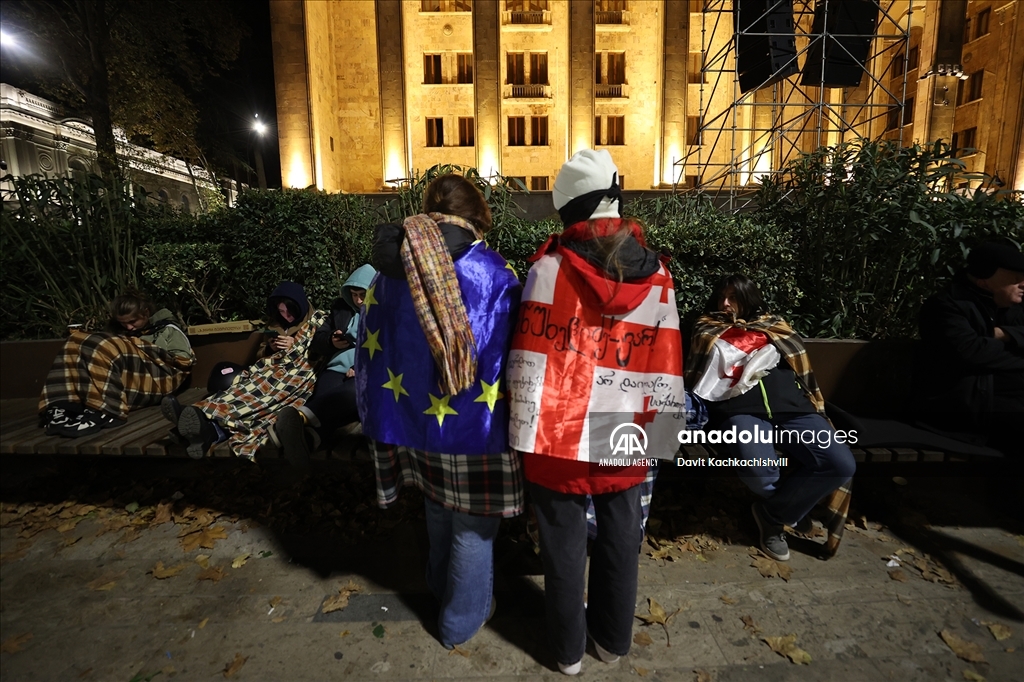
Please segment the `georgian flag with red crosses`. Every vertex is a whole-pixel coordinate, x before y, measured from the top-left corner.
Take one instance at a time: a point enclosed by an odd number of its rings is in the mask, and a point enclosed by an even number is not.
[[[764,333],[732,327],[720,335],[711,348],[706,371],[691,389],[697,396],[710,401],[723,401],[743,394],[755,386],[759,380],[778,364],[780,355]]]
[[[672,459],[679,448],[677,433],[685,427],[685,403],[681,338],[672,277],[663,263],[655,274],[638,282],[611,283],[592,265],[565,249],[542,256],[532,267],[524,291],[506,370],[510,416],[510,444],[513,449],[575,460],[597,462],[618,455],[612,437],[621,423],[633,423],[644,430],[636,442],[646,443],[643,452],[630,451],[629,455]],[[625,429],[631,436],[640,433],[635,429]]]

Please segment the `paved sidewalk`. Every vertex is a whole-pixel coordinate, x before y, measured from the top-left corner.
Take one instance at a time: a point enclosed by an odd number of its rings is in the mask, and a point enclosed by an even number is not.
[[[239,463],[75,458],[71,460],[5,460],[2,494],[0,592],[0,676],[7,681],[280,680],[559,680],[544,634],[543,578],[522,518],[504,523],[497,547],[497,615],[474,639],[450,653],[434,637],[435,612],[422,576],[427,544],[419,496],[407,491],[399,507],[383,513],[374,506],[372,465],[365,462],[321,462],[314,479],[292,489],[279,484],[284,467]],[[587,653],[580,679],[685,681],[864,680],[1024,680],[1024,537],[1019,524],[985,506],[987,489],[980,479],[912,478],[901,500],[895,498],[885,477],[856,481],[854,496],[856,510],[837,557],[823,562],[799,550],[811,541],[794,541],[788,581],[777,575],[777,565],[750,556],[755,530],[745,489],[729,477],[687,479],[669,468],[656,486],[649,537],[641,555],[637,615],[666,611],[668,625],[635,623],[632,652],[609,666]],[[774,651],[765,640],[792,636],[796,663]]]

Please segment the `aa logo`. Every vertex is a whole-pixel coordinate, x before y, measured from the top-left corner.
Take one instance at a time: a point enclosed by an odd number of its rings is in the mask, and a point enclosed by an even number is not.
[[[648,437],[645,431],[641,426],[631,423],[624,423],[616,427],[612,432],[609,438],[609,445],[612,449],[611,456],[620,455],[631,457],[644,457],[648,446]]]

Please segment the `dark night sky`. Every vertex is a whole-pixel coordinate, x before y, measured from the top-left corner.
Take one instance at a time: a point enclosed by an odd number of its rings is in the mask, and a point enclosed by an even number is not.
[[[255,145],[260,144],[269,188],[281,187],[279,149],[276,133],[276,116],[269,0],[216,0],[230,4],[236,20],[248,27],[248,35],[243,39],[238,58],[230,70],[212,81],[208,87],[194,99],[208,136],[216,137],[227,144],[238,158],[244,160],[253,170],[223,168],[224,172],[254,187],[258,186],[255,171]],[[15,86],[45,96],[34,85],[34,74],[47,68],[45,55],[20,54],[16,58],[4,51],[1,80]],[[252,128],[255,114],[269,126],[261,141]],[[17,26],[12,26],[10,32],[17,34]]]

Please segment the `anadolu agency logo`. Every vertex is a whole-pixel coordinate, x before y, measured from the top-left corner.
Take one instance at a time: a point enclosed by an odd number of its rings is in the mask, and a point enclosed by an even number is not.
[[[622,423],[613,430],[609,438],[609,444],[612,456],[621,455],[627,457],[645,457],[648,446],[648,436],[643,427],[633,423]]]

